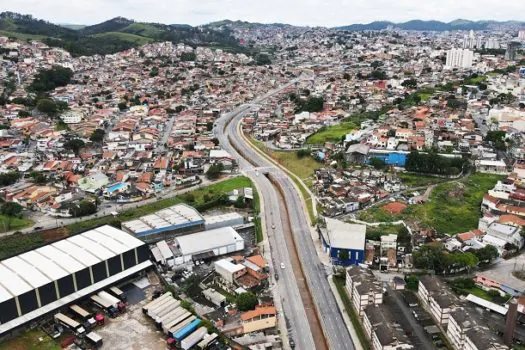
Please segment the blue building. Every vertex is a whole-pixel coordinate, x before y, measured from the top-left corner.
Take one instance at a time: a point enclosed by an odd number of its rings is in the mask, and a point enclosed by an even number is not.
[[[521,67],[519,70],[519,74],[521,78],[525,78],[525,67]]]
[[[345,266],[353,265],[363,263],[365,254],[366,225],[352,224],[329,218],[325,218],[326,228],[319,228],[319,233],[323,246],[324,251],[329,255],[333,264]]]
[[[388,165],[400,167],[404,167],[406,163],[409,152],[407,151],[383,150],[370,150],[368,154],[368,159],[373,158],[377,158],[382,160]]]

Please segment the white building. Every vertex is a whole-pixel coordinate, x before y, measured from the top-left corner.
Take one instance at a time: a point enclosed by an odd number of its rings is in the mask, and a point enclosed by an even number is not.
[[[215,262],[214,261],[214,265],[216,273],[220,275],[222,279],[230,284],[234,283],[235,279],[245,274],[246,272],[246,267],[241,264],[236,264],[232,263],[231,259],[222,259]]]
[[[525,40],[525,30],[520,30],[518,33],[518,39],[521,40]]]
[[[83,118],[83,114],[81,112],[75,111],[68,111],[59,116],[65,124],[76,124],[81,122]]]
[[[450,69],[451,68],[471,68],[473,61],[473,51],[466,49],[451,49],[447,51],[446,64],[445,66]]]
[[[424,307],[430,312],[432,316],[440,325],[444,325],[448,323],[450,314],[454,308],[453,297],[446,292],[446,288],[436,277],[430,276],[421,276],[419,282],[417,295],[422,302]]]

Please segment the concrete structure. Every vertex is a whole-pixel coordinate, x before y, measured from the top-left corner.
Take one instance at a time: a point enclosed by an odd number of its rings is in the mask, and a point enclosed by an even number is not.
[[[204,217],[204,221],[205,230],[209,230],[214,229],[231,226],[232,227],[238,226],[244,224],[244,220],[243,216],[236,212],[227,213],[213,216],[208,216]]]
[[[244,240],[232,227],[225,227],[223,228],[190,234],[178,237],[175,240],[178,250],[175,261],[176,264],[181,264],[195,260],[224,255],[239,251],[244,250]]]
[[[329,218],[325,218],[326,228],[321,228],[319,231],[325,252],[329,254],[331,260],[334,265],[339,265],[348,266],[354,264],[358,264],[364,262],[364,255],[366,235],[366,225],[352,224]]]
[[[194,232],[204,229],[204,218],[193,208],[185,204],[179,204],[166,208],[149,215],[144,216],[138,219],[129,221],[122,223],[122,229],[139,237],[147,237],[162,234],[180,234],[186,232]]]
[[[376,279],[371,270],[358,266],[350,266],[346,271],[346,277],[345,288],[347,293],[351,299],[354,306],[357,311],[361,315],[364,309],[369,305],[378,305],[383,303],[383,289],[381,283]]]
[[[109,225],[106,225],[59,241],[54,243],[16,256],[0,262],[0,326],[0,336],[24,324],[35,320],[55,310],[137,273],[151,266],[147,247],[144,243],[130,235]]]
[[[483,238],[484,243],[493,245],[501,252],[504,250],[506,245],[509,244],[515,245],[518,249],[522,249],[524,242],[524,238],[520,234],[520,227],[518,226],[503,224],[497,222],[493,222],[493,223],[489,225],[486,234]]]
[[[266,329],[275,327],[277,323],[277,309],[273,306],[267,306],[265,307],[259,306],[255,309],[241,314],[240,317],[244,334],[254,332],[261,331]]]
[[[397,323],[391,311],[384,305],[373,305],[365,308],[363,315],[363,326],[366,336],[370,339],[374,350],[397,350],[412,349],[414,348],[400,324]]]
[[[451,49],[447,51],[446,62],[445,66],[450,69],[453,68],[471,68],[473,60],[473,51],[466,49]]]
[[[450,313],[454,308],[454,297],[448,293],[448,290],[436,276],[421,276],[419,281],[418,290],[418,296],[424,306],[430,313],[439,325],[446,325],[448,322]]]
[[[230,284],[234,283],[235,279],[245,274],[246,272],[246,267],[241,264],[235,264],[231,262],[231,259],[222,259],[214,262],[214,266],[216,273],[220,275],[222,279]]]
[[[475,163],[476,169],[478,172],[485,173],[504,175],[508,174],[506,163],[500,160],[476,160]]]

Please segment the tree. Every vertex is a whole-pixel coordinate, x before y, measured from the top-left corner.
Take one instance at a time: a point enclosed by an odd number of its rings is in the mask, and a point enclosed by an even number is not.
[[[497,248],[489,244],[482,248],[478,249],[474,251],[474,254],[478,257],[479,261],[484,262],[490,263],[491,261],[499,256],[499,252],[498,252]]]
[[[418,81],[416,79],[412,78],[410,79],[405,80],[400,84],[403,86],[409,88],[417,88]]]
[[[310,155],[310,151],[306,149],[301,149],[296,152],[298,158],[301,159],[305,157],[308,157]]]
[[[240,311],[247,311],[255,309],[255,308],[258,304],[258,299],[256,295],[250,292],[246,292],[238,295],[236,299],[236,303],[237,307]]]
[[[17,203],[13,202],[6,202],[0,207],[0,211],[2,215],[4,215],[12,217],[18,216],[22,211],[22,206]]]
[[[105,132],[103,129],[97,129],[99,128],[95,129],[93,133],[91,134],[90,139],[93,142],[100,143],[102,142],[104,138]]]
[[[375,168],[375,169],[380,170],[384,169],[386,167],[386,163],[385,161],[381,159],[376,157],[372,157],[369,161],[369,164]]]
[[[81,201],[76,205],[72,205],[70,209],[71,213],[74,217],[80,217],[90,215],[96,213],[97,209],[97,205],[93,202],[86,199],[85,199]]]
[[[255,60],[257,65],[269,65],[272,63],[269,57],[265,54],[258,54]]]
[[[18,113],[18,117],[23,117],[21,118],[31,116],[31,113],[25,110],[20,110]]]
[[[47,183],[48,181],[48,177],[42,172],[36,171],[32,171],[29,175],[29,176],[32,180],[34,184],[41,185],[43,185]]]
[[[77,156],[79,152],[85,145],[84,141],[80,140],[82,139],[75,138],[73,139],[71,139],[64,143],[64,147],[65,149],[73,151]]]
[[[246,206],[245,200],[244,196],[238,196],[238,197],[234,203],[234,207],[237,208],[245,208]]]
[[[38,72],[33,81],[28,88],[30,91],[37,92],[44,92],[53,90],[57,87],[64,86],[70,83],[73,73],[71,69],[60,66],[55,66],[50,69],[42,69]]]
[[[120,111],[124,111],[127,107],[127,103],[123,101],[123,102],[118,103],[118,107]]]
[[[211,121],[207,122],[206,125],[207,131],[212,131],[213,129],[214,123]]]
[[[183,52],[181,55],[181,61],[195,61],[196,59],[196,54],[193,52]]]
[[[372,80],[384,80],[388,79],[388,77],[386,73],[382,70],[378,69],[371,72],[370,77]]]
[[[20,176],[20,174],[16,171],[11,171],[13,172],[1,173],[0,176],[0,186],[8,186],[13,184],[16,183]]]
[[[37,109],[41,112],[45,113],[49,115],[55,115],[58,110],[57,104],[56,104],[54,100],[50,99],[40,99],[37,104]]]
[[[221,163],[217,163],[212,165],[211,165],[206,173],[206,177],[211,180],[214,180],[219,178],[221,174],[224,169],[224,165]]]

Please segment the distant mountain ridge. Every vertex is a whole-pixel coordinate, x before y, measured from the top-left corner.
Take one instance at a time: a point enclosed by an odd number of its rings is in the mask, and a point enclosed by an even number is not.
[[[193,27],[189,25],[170,25],[155,23],[144,23],[121,17],[117,17],[98,24],[71,29],[68,25],[61,26],[46,21],[34,18],[30,15],[26,15],[10,12],[1,12],[0,17],[0,35],[17,38],[21,40],[40,40],[51,46],[61,47],[67,50],[73,55],[110,54],[152,42],[170,41],[174,43],[183,43],[196,46],[212,46],[235,52],[243,52],[244,48],[239,45],[238,40],[231,35],[231,31],[226,28],[200,27]]]
[[[400,23],[396,23],[388,21],[376,21],[366,24],[353,24],[345,26],[336,27],[335,29],[350,31],[383,30],[392,27],[404,30],[423,31],[442,31],[465,30],[487,30],[495,28],[525,26],[525,22],[519,21],[472,21],[464,19],[458,19],[447,23],[447,22],[433,20],[413,20]]]

